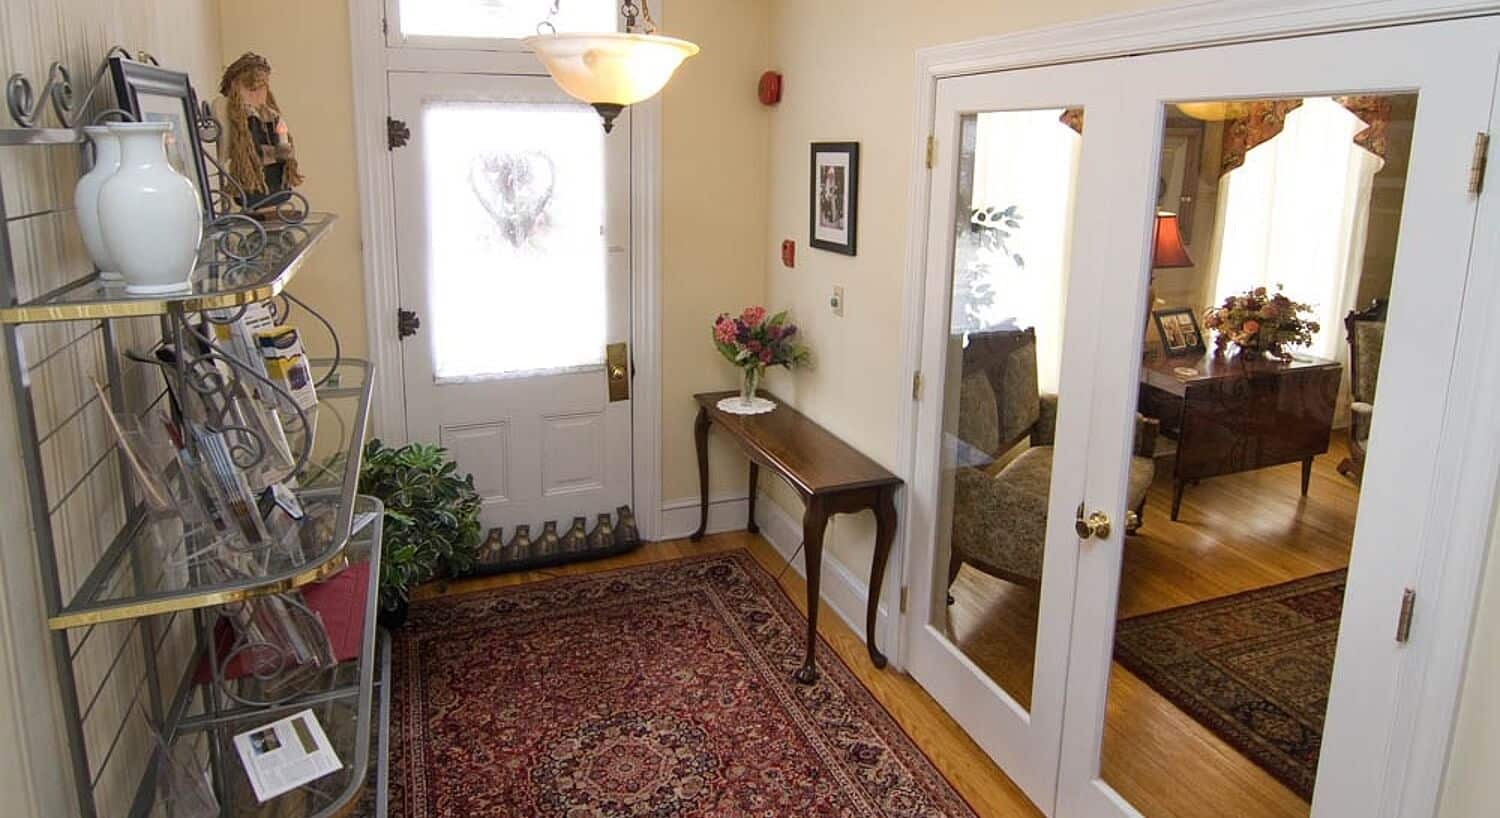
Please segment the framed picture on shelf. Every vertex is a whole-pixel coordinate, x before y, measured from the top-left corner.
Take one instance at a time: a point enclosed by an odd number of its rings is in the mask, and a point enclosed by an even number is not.
[[[110,58],[110,70],[119,107],[141,122],[170,122],[173,128],[167,139],[166,153],[176,170],[191,181],[199,194],[205,215],[211,217],[213,212],[207,167],[197,129],[199,104],[188,74],[117,56]]]
[[[1154,310],[1152,314],[1166,355],[1173,356],[1203,355],[1207,348],[1193,308],[1181,307]]]
[[[810,210],[810,245],[816,248],[852,256],[856,255],[859,161],[859,145],[855,142],[811,143]]]

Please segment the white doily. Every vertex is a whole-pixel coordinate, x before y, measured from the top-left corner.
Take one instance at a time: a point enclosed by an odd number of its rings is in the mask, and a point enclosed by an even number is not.
[[[721,399],[717,405],[718,409],[730,414],[743,415],[754,415],[768,413],[775,409],[777,404],[771,400],[759,397],[754,397],[748,402],[743,401],[738,395]]]

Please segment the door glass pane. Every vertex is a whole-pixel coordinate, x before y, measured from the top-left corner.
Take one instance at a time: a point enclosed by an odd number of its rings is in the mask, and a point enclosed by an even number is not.
[[[1152,280],[1128,503],[1140,520],[1127,528],[1101,766],[1105,781],[1149,818],[1306,816],[1314,784],[1366,453],[1373,411],[1417,96],[1405,95],[1199,102],[1165,106]]]
[[[963,118],[948,355],[949,367],[944,382],[943,506],[945,511],[939,559],[947,558],[947,569],[939,565],[934,624],[1024,708],[1030,705],[1041,576],[1049,497],[1074,196],[1082,123],[1082,113],[1052,109],[972,114]]]
[[[570,370],[602,365],[606,331],[605,144],[597,116],[587,105],[567,103],[434,101],[424,104],[420,144],[423,151],[428,283],[431,315],[423,331],[430,332],[435,379],[447,382]]]
[[[558,31],[612,31],[616,29],[617,4],[608,0],[570,0],[557,5],[556,15],[550,16],[555,0],[400,0],[399,13],[401,32],[404,36],[432,36],[470,38],[521,38],[536,35],[538,23],[549,20]]]

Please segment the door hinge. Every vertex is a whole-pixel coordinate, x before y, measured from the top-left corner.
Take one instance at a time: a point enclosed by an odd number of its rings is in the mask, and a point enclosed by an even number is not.
[[[382,34],[389,34],[389,27],[388,18],[382,17],[381,26]]]
[[[418,315],[413,311],[398,307],[397,323],[398,339],[403,340],[416,334],[421,325]]]
[[[925,164],[928,169],[934,168],[937,146],[937,141],[934,135],[928,135],[926,143]]]
[[[916,371],[913,376],[912,387],[912,398],[915,402],[921,399],[922,376],[920,371]]]
[[[1403,644],[1409,641],[1415,602],[1415,591],[1410,588],[1406,588],[1403,593],[1395,638],[1397,643]]]
[[[1487,165],[1487,159],[1490,136],[1487,132],[1477,132],[1475,138],[1468,183],[1468,191],[1470,195],[1477,195],[1482,192]]]
[[[908,586],[901,586],[899,594],[899,613],[903,614],[907,613],[909,594],[909,590]]]
[[[387,117],[388,150],[406,146],[411,136],[411,131],[405,122],[401,120]]]

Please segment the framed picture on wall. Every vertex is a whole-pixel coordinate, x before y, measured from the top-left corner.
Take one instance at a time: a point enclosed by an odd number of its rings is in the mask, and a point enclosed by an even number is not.
[[[139,122],[170,122],[173,128],[167,138],[167,155],[175,169],[191,181],[199,194],[205,216],[212,217],[213,209],[206,163],[203,157],[203,146],[197,135],[198,101],[187,74],[116,56],[110,58],[110,70],[119,107],[129,113]]]
[[[1201,355],[1208,351],[1193,308],[1180,307],[1155,310],[1152,314],[1166,355],[1172,356]]]
[[[811,144],[810,215],[810,246],[851,256],[856,255],[856,240],[859,166],[859,145],[855,142],[830,142]]]

